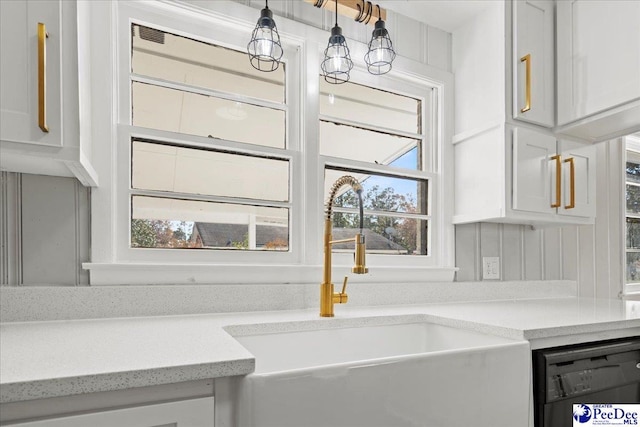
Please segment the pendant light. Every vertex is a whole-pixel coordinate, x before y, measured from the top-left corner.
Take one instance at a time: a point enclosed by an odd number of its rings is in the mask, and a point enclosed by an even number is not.
[[[266,72],[275,71],[279,66],[283,51],[280,40],[272,13],[268,6],[268,0],[265,0],[265,8],[261,10],[261,14],[247,47],[251,65],[258,70]]]
[[[339,84],[347,82],[350,77],[349,73],[353,66],[353,61],[351,60],[345,37],[342,34],[342,30],[338,25],[337,21],[338,15],[338,0],[335,0],[335,25],[332,29],[327,48],[324,50],[324,60],[321,65],[325,81],[332,84]]]
[[[364,57],[369,73],[376,75],[384,74],[390,71],[392,67],[392,63],[395,58],[396,54],[393,48],[391,40],[385,26],[385,22],[381,18],[380,8],[377,4],[378,12],[378,19],[375,24],[375,28],[372,34],[372,38],[368,46],[368,50]]]

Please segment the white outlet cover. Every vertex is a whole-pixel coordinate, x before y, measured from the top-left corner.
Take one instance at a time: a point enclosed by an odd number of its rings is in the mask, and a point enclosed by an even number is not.
[[[483,257],[482,261],[483,271],[483,280],[495,280],[500,279],[500,257]]]

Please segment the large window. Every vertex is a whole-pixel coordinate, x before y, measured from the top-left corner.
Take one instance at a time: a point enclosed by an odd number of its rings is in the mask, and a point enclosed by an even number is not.
[[[131,23],[131,122],[134,127],[161,131],[156,138],[130,137],[131,163],[131,199],[130,248],[257,250],[288,251],[290,236],[290,161],[287,157],[286,119],[287,115],[285,66],[266,75],[252,68],[246,58],[246,53],[181,36],[147,26]],[[208,142],[186,139],[182,134],[209,138]],[[243,151],[237,150],[245,144],[255,146]],[[274,149],[263,151],[262,146]]]
[[[96,97],[106,101],[95,104],[98,168],[103,185],[93,193],[91,283],[309,283],[321,281],[323,217],[328,188],[342,175],[351,174],[364,186],[364,219],[369,273],[365,281],[450,281],[454,274],[453,227],[449,222],[454,203],[442,195],[453,186],[444,182],[442,172],[452,169],[450,138],[451,108],[451,74],[399,56],[391,73],[375,77],[357,64],[347,84],[329,85],[319,75],[319,65],[328,36],[325,31],[278,16],[278,22],[284,54],[278,71],[266,73],[252,69],[245,49],[259,11],[236,2],[204,2],[198,7],[181,3],[124,1],[95,3],[95,8],[115,17],[113,24],[97,22],[102,34],[113,33],[113,41],[91,38],[92,52],[104,52],[92,60]],[[334,212],[334,236],[350,237],[358,225],[355,195],[347,189],[337,197]],[[337,244],[333,261],[336,269],[351,265],[353,247]],[[354,56],[367,46],[349,39]],[[115,82],[103,85],[99,79],[112,79],[115,70]]]

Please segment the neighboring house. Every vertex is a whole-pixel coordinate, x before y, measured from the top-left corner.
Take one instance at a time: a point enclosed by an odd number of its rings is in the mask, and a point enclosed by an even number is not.
[[[190,241],[196,243],[196,247],[205,248],[245,248],[249,246],[249,232],[247,224],[235,224],[209,223],[195,222],[193,231]],[[288,227],[261,225],[256,225],[255,248],[260,249],[268,248],[271,249],[288,249]]]
[[[248,247],[248,226],[244,224],[228,224],[195,222],[193,232],[190,241],[195,243],[196,247],[203,248],[227,248],[231,249]],[[288,228],[280,226],[256,225],[255,249],[273,249],[288,250]],[[407,251],[404,247],[379,234],[365,228],[364,232],[367,250],[378,253],[406,253]],[[349,228],[333,228],[333,240],[347,239],[354,236],[356,230]],[[334,245],[335,250],[353,250],[353,243],[339,243]]]

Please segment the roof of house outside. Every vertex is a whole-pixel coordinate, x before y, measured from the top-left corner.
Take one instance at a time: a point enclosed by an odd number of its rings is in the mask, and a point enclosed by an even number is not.
[[[248,232],[248,226],[245,224],[234,224],[208,223],[196,222],[194,228],[193,240],[199,235],[204,247],[233,247],[233,243],[240,243],[244,242]],[[264,247],[267,243],[277,241],[289,243],[288,228],[286,227],[263,225],[256,225],[256,247]],[[364,229],[363,233],[365,237],[367,249],[381,251],[406,252],[406,248],[377,233],[369,229]],[[337,227],[332,230],[333,239],[338,240],[352,238],[357,230],[350,228],[343,228]],[[339,243],[334,245],[334,249],[343,250],[353,249],[353,243]]]

